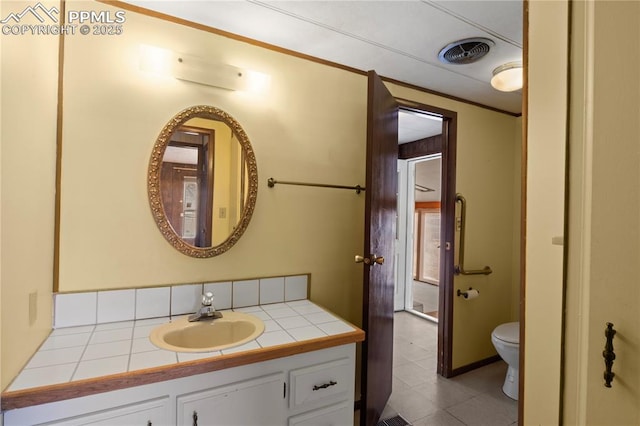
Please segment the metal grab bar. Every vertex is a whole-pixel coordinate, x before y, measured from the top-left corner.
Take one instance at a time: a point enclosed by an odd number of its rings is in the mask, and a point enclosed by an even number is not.
[[[303,186],[320,187],[331,188],[344,189],[355,190],[358,195],[366,188],[359,185],[354,186],[350,186],[327,184],[309,183],[286,181],[278,181],[273,178],[269,178],[267,182],[269,187],[273,188],[277,184],[294,185]]]
[[[458,201],[461,205],[461,213],[460,236],[460,244],[458,256],[459,264],[455,266],[454,273],[461,275],[488,275],[492,273],[492,269],[488,266],[486,266],[481,270],[465,270],[463,265],[464,265],[465,232],[466,220],[466,200],[459,192],[456,196],[456,204]]]

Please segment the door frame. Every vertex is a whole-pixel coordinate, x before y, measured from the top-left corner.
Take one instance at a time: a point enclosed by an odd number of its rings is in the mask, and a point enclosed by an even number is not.
[[[438,342],[438,352],[437,373],[447,378],[453,376],[452,359],[453,336],[454,266],[455,219],[457,130],[457,112],[400,98],[396,98],[399,108],[416,112],[436,114],[442,116],[442,133],[439,143],[437,138],[431,138],[404,148],[400,145],[398,155],[400,159],[407,159],[441,153],[442,157],[441,182],[441,213],[442,217],[441,229],[440,268],[441,287],[439,301]]]

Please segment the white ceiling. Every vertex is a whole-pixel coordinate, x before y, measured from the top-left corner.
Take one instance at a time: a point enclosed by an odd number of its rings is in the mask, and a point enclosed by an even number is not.
[[[316,1],[196,0],[125,0],[129,3],[284,48],[365,71],[374,70],[380,75],[442,93],[514,113],[521,113],[521,91],[506,93],[496,91],[489,84],[493,69],[504,63],[522,59],[522,2],[518,0],[487,1],[483,0],[384,0]],[[489,53],[478,62],[467,65],[446,65],[439,62],[438,53],[445,46],[457,40],[474,37],[486,37],[496,42]]]
[[[398,143],[401,144],[416,141],[425,138],[441,134],[442,132],[442,118],[422,113],[401,109],[400,108],[398,116]]]

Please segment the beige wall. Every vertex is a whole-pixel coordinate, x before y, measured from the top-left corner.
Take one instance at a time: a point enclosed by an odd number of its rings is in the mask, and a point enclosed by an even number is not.
[[[454,280],[455,289],[467,290],[470,286],[480,291],[480,298],[466,301],[458,297],[454,297],[454,319],[453,368],[461,367],[497,354],[490,340],[492,330],[501,323],[518,320],[512,312],[512,301],[520,283],[514,282],[514,270],[518,264],[518,251],[513,251],[514,239],[519,241],[518,220],[515,210],[519,197],[520,176],[516,167],[516,158],[519,163],[521,120],[515,117],[398,86],[390,85],[392,94],[397,97],[411,100],[457,112],[457,143],[456,190],[467,199],[465,263],[465,269],[481,269],[487,264],[494,272],[487,276],[456,276]]]
[[[64,292],[135,287],[305,273],[312,273],[311,298],[358,324],[362,269],[353,263],[353,255],[362,250],[364,196],[341,190],[285,186],[267,187],[267,178],[341,184],[364,184],[366,80],[363,76],[324,66],[176,24],[128,12],[123,35],[110,37],[68,37],[65,49],[64,123],[61,203],[60,290]],[[253,218],[241,240],[227,253],[210,259],[194,259],[181,254],[164,240],[151,216],[146,190],[147,167],[153,145],[164,124],[185,107],[207,103],[228,112],[243,126],[256,152],[259,180],[257,203]],[[267,96],[259,97],[188,82],[152,76],[138,70],[139,46],[144,43],[270,74],[271,88]],[[71,2],[66,7],[108,9],[104,4]]]
[[[2,44],[2,88],[1,92],[2,124],[0,140],[2,153],[0,170],[1,212],[0,270],[2,351],[1,355],[2,389],[6,387],[46,336],[51,328],[51,298],[52,290],[55,179],[58,38],[41,36],[11,36],[2,35],[0,39]],[[22,2],[2,2],[1,17],[11,12],[19,12],[32,3]],[[35,292],[36,312],[29,312],[29,296]],[[58,2],[43,2],[47,7],[58,6]]]
[[[526,263],[526,314],[524,419],[526,424],[555,424],[559,421],[561,330],[563,287],[563,246],[552,245],[552,237],[563,236],[564,218],[564,186],[567,102],[568,3],[564,1],[549,2],[532,0],[529,4],[529,84],[528,127]]]

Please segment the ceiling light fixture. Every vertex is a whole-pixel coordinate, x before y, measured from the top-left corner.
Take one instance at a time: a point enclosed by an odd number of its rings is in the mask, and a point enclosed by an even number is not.
[[[493,75],[491,82],[492,87],[499,91],[510,92],[521,89],[523,85],[523,77],[522,62],[518,61],[514,61],[501,65],[493,70]]]

